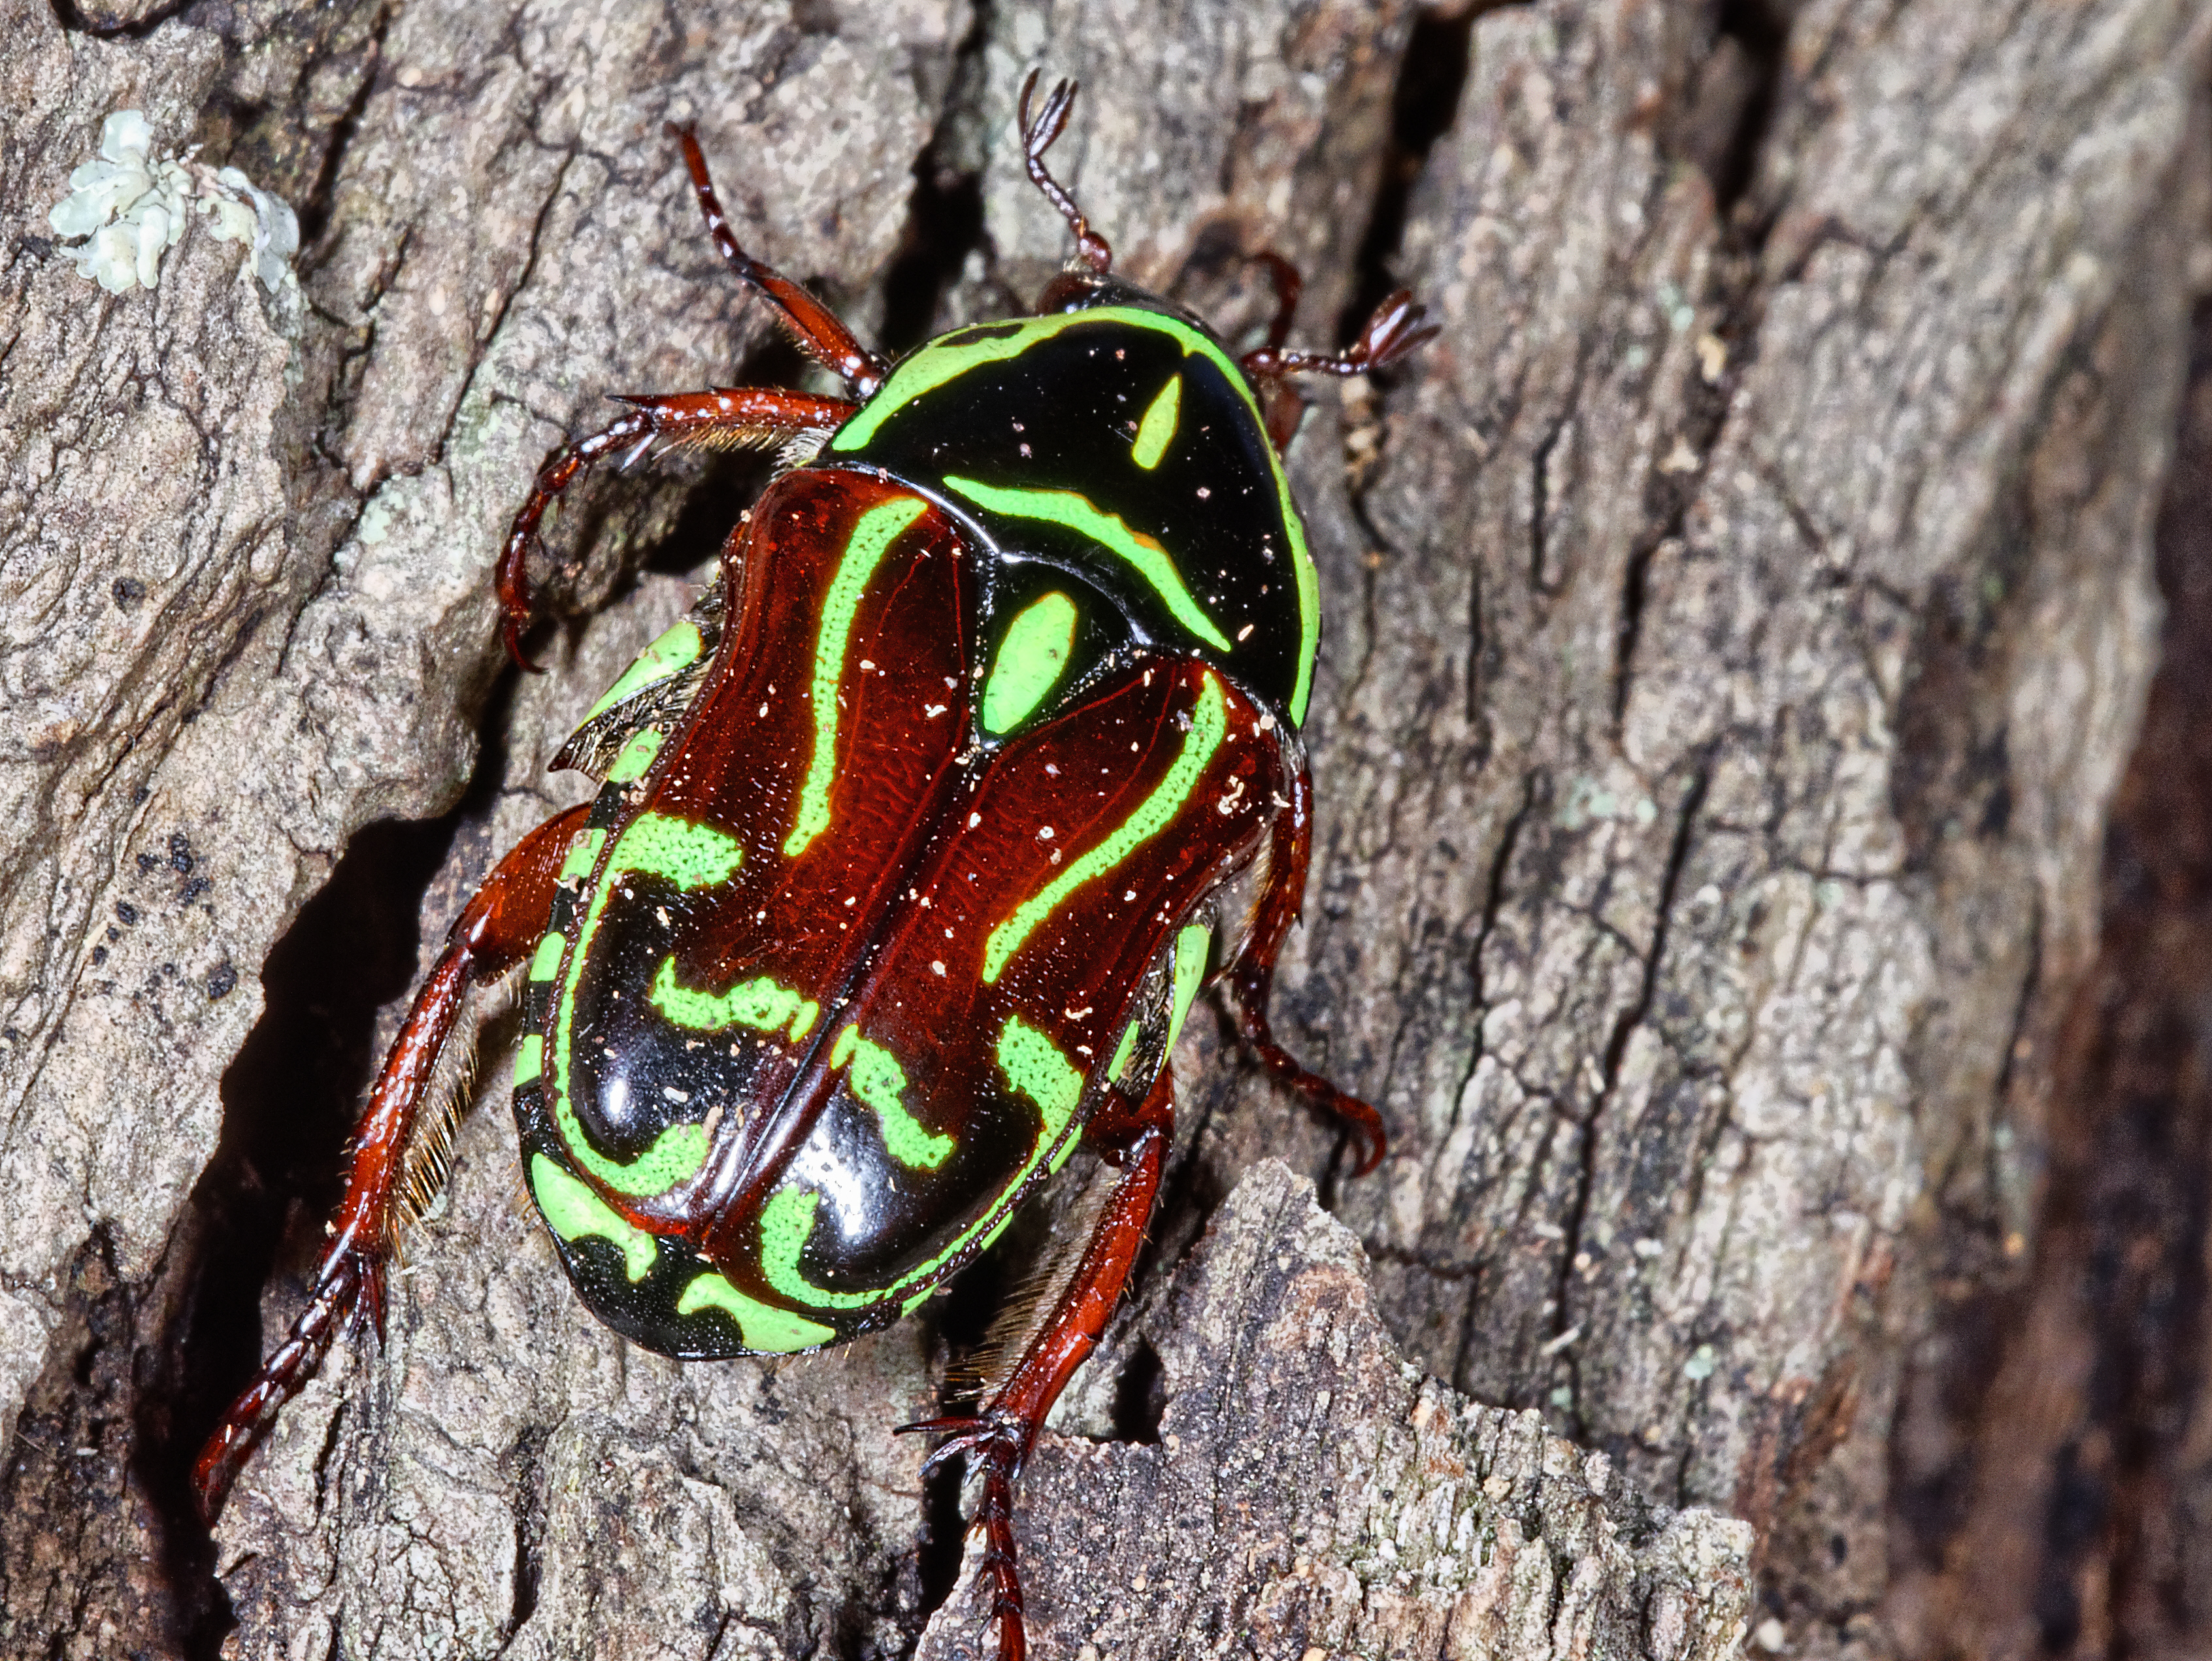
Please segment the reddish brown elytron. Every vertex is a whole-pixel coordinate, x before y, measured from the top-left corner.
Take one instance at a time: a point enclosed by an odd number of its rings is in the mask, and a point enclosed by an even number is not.
[[[259,1438],[350,1321],[382,1322],[382,1279],[417,1123],[470,989],[520,970],[524,1019],[514,1095],[527,1182],[570,1280],[596,1315],[639,1343],[687,1359],[796,1352],[896,1321],[973,1258],[1079,1144],[1119,1171],[1105,1209],[1008,1366],[968,1409],[916,1424],[981,1471],[986,1570],[1001,1657],[1026,1649],[1012,1520],[1013,1483],[1049,1407],[1097,1340],[1139,1250],[1174,1130],[1170,1050],[1206,970],[1225,886],[1257,861],[1258,899],[1218,977],[1247,1046],[1273,1077],[1347,1122],[1370,1170],[1384,1152],[1376,1111],[1297,1065],[1273,1037],[1266,1009],[1276,962],[1305,888],[1312,789],[1301,743],[1319,631],[1317,581],[1276,452],[1297,425],[1294,374],[1349,374],[1395,361],[1433,332],[1401,293],[1340,356],[1287,350],[1298,274],[1271,255],[1279,313],[1262,344],[1238,359],[1181,311],[1111,275],[1111,252],[1043,162],[1074,96],[1064,82],[1023,132],[1030,173],[1071,223],[1080,259],[1049,284],[1037,315],[953,331],[890,366],[865,350],[821,304],[738,247],[690,134],[678,135],[710,234],[805,350],[844,380],[851,401],[763,388],[627,398],[628,414],[548,459],[497,560],[505,636],[516,658],[531,615],[526,566],[547,508],[594,461],[678,442],[793,444],[794,457],[731,535],[714,588],[615,685],[561,756],[603,780],[596,800],[535,830],[485,880],[422,991],[370,1099],[331,1248],[306,1311],[208,1442],[195,1481],[211,1519]]]

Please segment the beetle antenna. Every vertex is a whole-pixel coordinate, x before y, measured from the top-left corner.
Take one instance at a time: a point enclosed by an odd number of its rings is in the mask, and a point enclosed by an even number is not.
[[[1044,155],[1065,130],[1079,84],[1066,78],[1057,82],[1034,122],[1030,116],[1031,98],[1041,71],[1033,69],[1024,81],[1019,97],[1018,117],[1023,131],[1026,169],[1031,182],[1044,194],[1067,222],[1076,239],[1079,258],[1095,273],[1103,275],[1110,270],[1112,257],[1109,243],[1092,228],[1071,194],[1054,179],[1044,162]]]

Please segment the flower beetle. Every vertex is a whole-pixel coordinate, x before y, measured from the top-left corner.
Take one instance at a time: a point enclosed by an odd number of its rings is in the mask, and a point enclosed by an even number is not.
[[[629,398],[629,414],[550,458],[515,521],[497,570],[506,644],[517,659],[531,612],[525,565],[546,508],[592,462],[676,441],[783,444],[786,465],[728,540],[715,586],[612,686],[554,762],[602,778],[598,796],[525,837],[465,906],[372,1089],[330,1248],[306,1311],[208,1442],[194,1479],[210,1519],[274,1416],[357,1317],[376,1323],[410,1141],[469,989],[521,969],[525,1013],[513,1094],[527,1185],[574,1285],[596,1316],[638,1344],[686,1360],[814,1350],[893,1323],[988,1245],[1038,1183],[1085,1142],[1119,1171],[1097,1222],[1019,1350],[973,1412],[918,1424],[982,1470],[979,1517],[1002,1658],[1025,1652],[1012,1524],[1012,1485],[1047,1411],[1102,1332],[1142,1240],[1173,1130],[1170,1047],[1206,970],[1217,896],[1255,860],[1264,869],[1250,922],[1220,977],[1247,1045],[1270,1073],[1352,1123],[1371,1169],[1384,1145],[1375,1110],[1298,1067],[1271,1037],[1266,1007],[1279,950],[1301,905],[1311,793],[1300,743],[1319,630],[1316,575],[1278,456],[1301,407],[1285,377],[1385,364],[1433,332],[1401,292],[1340,356],[1285,350],[1297,275],[1274,260],[1279,307],[1266,344],[1235,359],[1200,321],[1111,274],[1111,252],[1044,165],[1075,94],[1063,82],[1031,120],[1032,75],[1020,98],[1028,173],[1073,228],[1079,258],[1048,286],[1036,315],[957,329],[887,366],[799,287],[745,255],[725,221],[695,137],[677,133],[710,235],[803,349],[844,380],[851,399],[752,388]]]

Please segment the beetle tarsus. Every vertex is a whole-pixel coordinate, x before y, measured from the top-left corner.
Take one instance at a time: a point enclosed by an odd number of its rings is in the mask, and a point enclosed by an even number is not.
[[[1255,380],[1271,381],[1291,374],[1323,374],[1341,376],[1363,374],[1395,362],[1440,332],[1441,325],[1429,319],[1425,307],[1413,299],[1410,290],[1401,289],[1387,297],[1372,313],[1352,346],[1338,354],[1318,354],[1287,350],[1274,339],[1240,358],[1240,365]]]
[[[212,1526],[221,1512],[239,1472],[271,1427],[280,1409],[319,1372],[337,1335],[360,1317],[364,1288],[381,1281],[376,1266],[356,1251],[337,1251],[326,1260],[307,1305],[294,1323],[286,1339],[234,1402],[195,1463],[191,1480],[196,1507],[204,1523]]]
[[[1040,72],[1033,69],[1024,82],[1019,98],[1018,119],[1023,131],[1026,173],[1034,185],[1046,196],[1069,226],[1075,237],[1080,259],[1091,272],[1103,276],[1111,269],[1111,245],[1093,229],[1070,192],[1055,179],[1043,158],[1066,125],[1079,83],[1065,79],[1056,82],[1042,110],[1032,122],[1030,105]]]

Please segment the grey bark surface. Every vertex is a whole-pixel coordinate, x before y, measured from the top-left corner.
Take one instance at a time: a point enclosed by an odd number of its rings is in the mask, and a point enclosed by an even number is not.
[[[1239,255],[1272,246],[1307,270],[1303,338],[1323,343],[1364,279],[1400,167],[1416,168],[1390,262],[1444,326],[1406,372],[1319,399],[1291,457],[1329,618],[1309,733],[1321,808],[1313,881],[1275,1004],[1285,1037],[1384,1113],[1392,1158],[1355,1182],[1334,1132],[1268,1089],[1201,1020],[1183,1042],[1178,1153],[1134,1293],[1041,1445],[1023,1486],[1024,1561],[1040,1654],[1589,1656],[1914,1653],[1930,1643],[1889,1597],[1899,1381],[1954,1285],[2001,1281],[2032,1252],[2053,1035],[2090,961],[2104,821],[2158,648],[2148,557],[2210,188],[2202,0],[1965,6],[1821,0],[1790,8],[1771,52],[1705,5],[1555,0],[1454,20],[1395,1],[605,4],[407,0],[57,9],[0,3],[0,1420],[16,1424],[0,1488],[0,1650],[20,1655],[950,1655],[978,1633],[943,1493],[891,1426],[934,1411],[951,1343],[930,1315],[810,1362],[684,1366],[630,1348],[582,1313],[522,1195],[501,1088],[462,1124],[449,1194],[410,1238],[385,1343],[342,1356],[285,1415],[210,1542],[181,1506],[180,1462],[250,1360],[220,1335],[256,1296],[272,1337],[298,1306],[328,1190],[256,1141],[272,1115],[324,1113],[334,1160],[343,1103],[291,1100],[253,1056],[274,1029],[376,1001],[346,946],[289,958],[301,914],[374,821],[459,813],[434,876],[388,898],[428,947],[497,853],[585,787],[544,765],[607,679],[685,605],[739,501],[696,462],[592,488],[556,526],[542,678],[501,675],[489,562],[538,462],[617,391],[684,389],[787,368],[699,229],[662,123],[695,119],[747,247],[821,289],[866,337],[900,307],[926,214],[972,184],[983,235],[938,300],[939,326],[1033,295],[1066,238],[1023,179],[1006,127],[1029,66],[1085,82],[1057,164],[1137,280],[1233,306]],[[188,229],[153,293],[105,294],[54,250],[44,216],[117,109],[299,208],[301,304],[264,297],[230,245]],[[1431,147],[1392,140],[1391,93],[1432,71],[1410,48],[1467,53],[1466,83]],[[287,1232],[240,1256],[237,1217],[290,1202]]]

